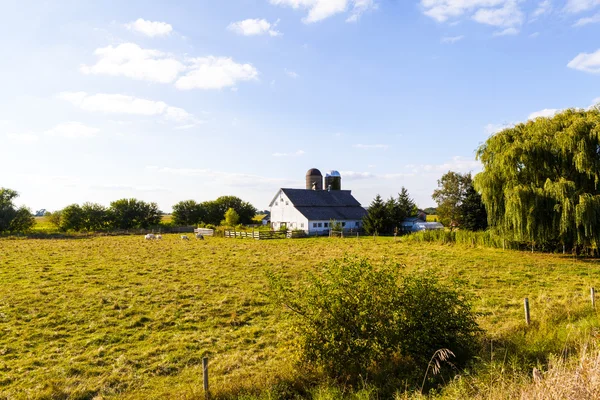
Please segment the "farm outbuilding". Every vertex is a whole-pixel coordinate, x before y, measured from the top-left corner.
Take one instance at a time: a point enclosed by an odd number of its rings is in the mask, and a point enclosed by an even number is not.
[[[340,225],[343,230],[357,230],[362,228],[362,218],[366,215],[366,211],[352,195],[350,190],[340,190],[341,186],[341,175],[336,171],[332,171],[326,176],[333,179],[325,180],[326,186],[325,190],[319,189],[323,187],[323,177],[318,169],[314,168],[308,171],[306,178],[306,189],[280,188],[270,204],[271,216],[271,227],[275,230],[283,229],[294,230],[302,230],[309,234],[327,233],[331,228],[331,222],[334,221]]]

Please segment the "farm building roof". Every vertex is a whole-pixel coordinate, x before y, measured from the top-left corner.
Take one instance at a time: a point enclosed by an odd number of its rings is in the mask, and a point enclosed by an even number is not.
[[[327,220],[331,219],[340,220],[354,220],[361,219],[367,212],[352,195],[350,190],[316,190],[298,189],[282,188],[281,191],[286,195],[297,210],[310,220]],[[271,204],[271,206],[277,197],[277,195]]]

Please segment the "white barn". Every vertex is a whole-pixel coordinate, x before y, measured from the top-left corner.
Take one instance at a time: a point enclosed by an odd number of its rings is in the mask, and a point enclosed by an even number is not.
[[[302,230],[309,234],[324,234],[330,230],[331,221],[339,222],[345,231],[362,229],[362,219],[367,212],[352,195],[350,190],[317,190],[281,188],[270,203],[271,228],[275,230],[283,229],[294,230]]]

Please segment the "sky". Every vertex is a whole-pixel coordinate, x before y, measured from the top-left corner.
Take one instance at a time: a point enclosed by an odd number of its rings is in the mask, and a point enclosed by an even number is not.
[[[474,152],[489,136],[504,127],[572,107],[585,108],[600,101],[600,0],[230,0],[158,1],[0,0],[0,186],[20,192],[16,203],[35,209],[57,210],[73,203],[94,202],[107,205],[114,200],[131,197],[156,202],[165,213],[180,200],[208,201],[223,195],[235,195],[264,210],[280,187],[303,188],[307,169],[340,170],[343,189],[348,189],[366,207],[377,193],[387,199],[406,187],[421,208],[436,205],[430,197],[440,177],[448,171],[477,173],[481,167]]]

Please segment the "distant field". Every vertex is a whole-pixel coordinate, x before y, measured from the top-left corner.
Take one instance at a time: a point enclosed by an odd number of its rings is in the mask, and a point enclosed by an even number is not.
[[[103,398],[203,398],[201,360],[204,355],[210,357],[211,385],[217,398],[232,396],[246,389],[266,389],[280,380],[294,380],[303,373],[292,368],[291,341],[286,320],[264,300],[265,271],[272,270],[283,273],[300,285],[303,273],[324,260],[349,254],[363,255],[378,263],[383,257],[404,264],[407,271],[429,270],[444,281],[459,280],[476,296],[474,306],[481,314],[480,323],[490,336],[499,338],[519,330],[523,324],[522,299],[530,297],[534,322],[546,315],[568,314],[588,303],[590,286],[600,287],[600,263],[595,260],[577,260],[563,256],[477,248],[396,242],[391,238],[329,239],[325,238],[263,241],[210,238],[204,241],[180,241],[178,235],[165,235],[162,241],[144,241],[141,236],[98,237],[58,240],[0,239],[0,399]],[[565,329],[556,331],[562,344],[578,325],[590,322],[576,319],[564,323]],[[536,343],[542,351],[548,351],[542,342]]]
[[[50,223],[49,218],[44,216],[45,217],[35,217],[35,224],[31,230],[35,233],[49,233],[56,232],[57,228],[52,224]],[[172,215],[163,215],[161,221],[163,223],[170,223],[172,220]]]

